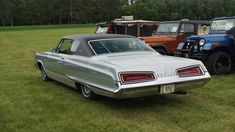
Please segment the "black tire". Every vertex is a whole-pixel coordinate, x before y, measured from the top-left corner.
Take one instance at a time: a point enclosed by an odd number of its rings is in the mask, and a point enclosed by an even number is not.
[[[156,51],[162,55],[166,55],[167,53],[164,49],[160,48],[155,48]]]
[[[50,79],[47,75],[42,65],[40,69],[41,73],[41,77],[43,81],[49,81]]]
[[[81,84],[80,86],[83,97],[87,98],[88,99],[92,100],[96,99],[97,95],[86,85]]]
[[[231,57],[228,53],[220,51],[213,53],[209,56],[207,61],[206,64],[208,71],[212,74],[218,75],[222,75],[227,73],[231,71],[232,64]]]

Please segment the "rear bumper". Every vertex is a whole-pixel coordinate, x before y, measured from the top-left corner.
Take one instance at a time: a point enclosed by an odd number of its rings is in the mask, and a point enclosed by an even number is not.
[[[106,91],[98,88],[92,87],[90,88],[97,94],[98,94],[106,96],[113,98],[119,98],[117,99],[127,98],[142,97],[146,96],[150,96],[160,94],[160,89],[161,85],[154,85],[150,86],[146,86],[131,88],[124,88],[115,90],[111,92],[112,91]],[[168,83],[170,84],[174,84],[175,86],[175,91],[173,92],[182,91],[187,91],[191,89],[198,88],[204,86],[210,79],[210,75],[209,77],[202,79],[187,81],[178,82],[174,83]]]
[[[203,61],[206,61],[209,55],[205,53],[201,53],[189,52],[184,52],[178,51],[174,53],[175,56],[188,58],[195,59]]]

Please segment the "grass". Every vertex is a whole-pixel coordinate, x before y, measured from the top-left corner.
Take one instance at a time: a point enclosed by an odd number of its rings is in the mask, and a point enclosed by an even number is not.
[[[83,98],[80,92],[55,82],[43,82],[40,78],[40,73],[34,66],[34,61],[33,56],[36,51],[47,51],[56,46],[59,40],[62,36],[74,34],[85,34],[94,32],[95,27],[86,25],[80,26],[65,26],[56,28],[36,27],[22,27],[20,30],[12,28],[4,31],[0,31],[0,120],[0,132],[32,132],[30,131],[42,132],[46,131],[53,132],[95,131],[101,132],[108,131],[181,131],[209,131],[213,132],[228,131],[235,131],[235,76],[235,72],[224,76],[213,76],[212,80],[203,88],[191,91],[186,95],[159,95],[147,98],[144,100],[137,99],[121,100],[116,100],[103,97],[96,101],[90,101]]]

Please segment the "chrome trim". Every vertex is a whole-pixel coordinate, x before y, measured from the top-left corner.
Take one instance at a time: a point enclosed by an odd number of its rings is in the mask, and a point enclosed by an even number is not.
[[[189,66],[176,69],[176,75],[181,78],[188,77],[201,76],[205,75],[205,72],[200,65],[193,65]],[[177,71],[179,70],[183,70],[189,68],[193,68],[194,67],[199,67],[202,73],[203,74],[197,75],[189,75],[179,76]]]
[[[119,72],[118,74],[121,84],[124,85],[136,83],[140,83],[147,82],[155,80],[157,80],[157,77],[153,71],[128,71],[124,72]],[[124,82],[121,76],[121,74],[125,74],[128,73],[126,74],[131,73],[129,74],[134,73],[141,73],[139,74],[143,73],[147,73],[148,75],[148,73],[153,75],[154,77],[154,79],[149,80],[145,80],[133,81],[125,83]]]
[[[128,98],[138,97],[151,96],[160,94],[160,86],[162,85],[153,85],[151,86],[146,86],[135,88],[123,88],[112,91],[110,91],[102,89],[92,86],[89,87],[97,94],[99,94],[101,95],[110,97],[119,99]],[[173,92],[182,91],[187,91],[192,89],[201,87],[205,85],[210,79],[211,78],[207,78],[205,79],[201,79],[190,81],[186,81],[175,83],[169,83],[175,85],[175,91]]]

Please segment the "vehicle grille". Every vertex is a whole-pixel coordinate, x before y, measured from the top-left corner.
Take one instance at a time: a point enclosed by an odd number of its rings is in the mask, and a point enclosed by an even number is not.
[[[188,51],[195,52],[197,52],[199,49],[199,42],[198,42],[195,40],[188,40],[186,41],[185,42],[183,48],[184,49]]]

